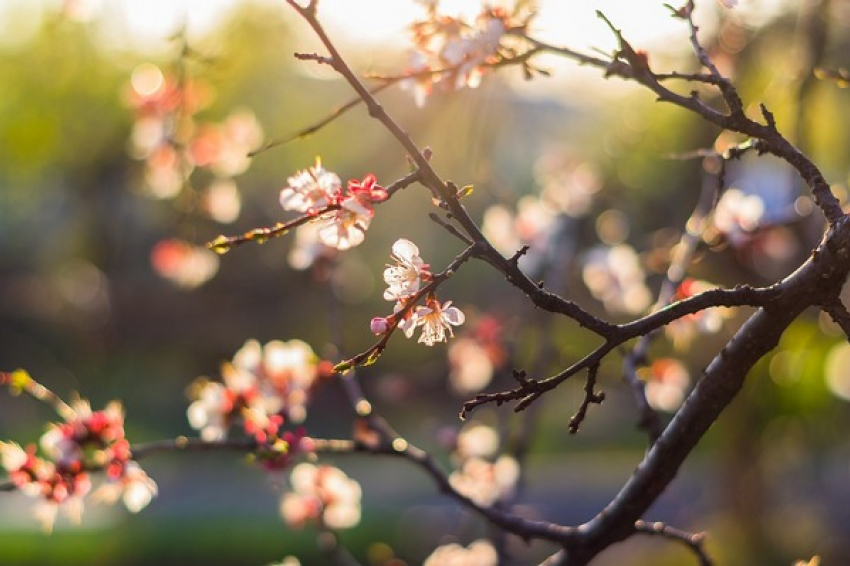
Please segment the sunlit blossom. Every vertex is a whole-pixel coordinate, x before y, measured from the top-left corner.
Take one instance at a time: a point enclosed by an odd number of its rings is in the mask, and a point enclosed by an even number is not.
[[[298,172],[288,179],[288,185],[280,192],[280,204],[286,210],[308,213],[312,213],[333,203],[341,192],[342,186],[340,179],[336,174],[325,169],[322,165],[321,160],[317,158],[314,166]]]
[[[419,255],[419,248],[412,242],[406,239],[399,239],[393,244],[391,258],[397,263],[385,269],[383,276],[385,282],[388,286],[383,295],[384,299],[394,301],[410,296],[419,290],[422,282],[430,278],[429,265],[425,263]]]
[[[445,342],[448,338],[453,336],[452,326],[458,326],[464,323],[466,315],[459,309],[451,305],[451,300],[441,304],[436,298],[430,297],[425,306],[417,306],[413,314],[404,325],[400,324],[406,336],[410,339],[417,327],[421,327],[421,333],[418,342],[432,347],[436,342]]]

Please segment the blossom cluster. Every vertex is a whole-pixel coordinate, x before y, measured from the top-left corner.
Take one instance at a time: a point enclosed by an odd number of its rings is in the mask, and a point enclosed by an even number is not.
[[[236,110],[220,122],[199,122],[195,117],[206,105],[210,98],[209,89],[199,82],[185,77],[179,80],[165,73],[156,65],[145,63],[136,67],[131,76],[127,99],[136,114],[130,141],[130,154],[144,162],[144,185],[148,196],[162,200],[176,199],[187,186],[187,182],[197,168],[202,168],[209,172],[211,180],[197,195],[198,209],[218,223],[231,223],[238,217],[241,207],[241,195],[233,178],[246,171],[250,164],[249,152],[259,145],[264,134],[254,114],[247,110]],[[214,276],[218,268],[218,259],[213,252],[178,239],[162,240],[152,251],[151,262],[158,275],[182,287],[196,287]]]
[[[360,506],[361,490],[359,483],[345,474],[341,469],[328,465],[318,465],[302,462],[293,468],[290,478],[292,490],[283,496],[280,506],[280,511],[286,524],[299,529],[309,523],[332,529],[342,529],[352,527],[359,523],[361,512]]]
[[[417,105],[422,106],[426,98],[434,89],[453,90],[465,87],[474,88],[478,86],[488,67],[500,61],[507,54],[503,42],[509,29],[522,25],[504,9],[485,6],[472,24],[461,18],[440,14],[436,2],[426,2],[427,13],[425,18],[412,24],[410,28],[414,49],[407,72],[411,77],[404,85],[412,86]]]
[[[191,392],[193,400],[186,412],[190,425],[200,431],[201,439],[212,442],[224,440],[232,424],[240,422],[244,432],[258,442],[258,454],[265,465],[270,468],[285,467],[291,460],[292,456],[304,447],[304,433],[300,430],[283,432],[282,427],[288,423],[301,423],[306,417],[306,407],[313,389],[327,364],[322,364],[308,343],[295,339],[287,342],[271,341],[263,346],[257,340],[248,340],[234,356],[232,361],[223,364],[221,368],[222,382],[201,378],[195,382]]]
[[[453,335],[453,326],[461,325],[465,320],[464,313],[448,301],[441,303],[433,293],[429,293],[423,306],[411,304],[418,301],[420,290],[432,277],[428,264],[423,261],[419,254],[419,248],[412,242],[406,239],[399,239],[393,244],[391,258],[396,261],[395,265],[388,265],[383,274],[384,280],[388,286],[383,295],[384,299],[395,302],[394,313],[390,316],[373,318],[370,324],[371,331],[377,335],[385,334],[395,325],[402,330],[407,338],[412,337],[417,327],[422,329],[418,342],[432,347],[436,342],[444,342]]]
[[[329,247],[344,251],[356,246],[363,242],[374,214],[373,203],[385,201],[388,197],[387,191],[378,184],[374,175],[368,173],[362,180],[350,179],[344,191],[339,176],[322,166],[321,160],[317,158],[315,165],[306,170],[300,171],[288,179],[288,185],[280,192],[280,204],[286,210],[317,216],[320,224],[317,234],[319,242]]]
[[[131,512],[137,512],[146,507],[157,492],[157,485],[132,458],[131,447],[124,434],[124,413],[120,403],[113,401],[100,411],[92,411],[88,401],[78,400],[65,407],[65,422],[51,424],[40,440],[41,456],[34,444],[24,448],[14,442],[0,442],[0,463],[13,484],[25,495],[40,500],[34,512],[46,531],[51,531],[59,509],[76,522],[80,522],[84,497],[92,491],[91,471],[104,469],[106,479],[93,493],[94,499],[111,504],[120,498]]]

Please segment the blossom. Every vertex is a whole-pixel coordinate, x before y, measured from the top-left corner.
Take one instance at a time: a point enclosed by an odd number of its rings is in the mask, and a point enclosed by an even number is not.
[[[157,485],[135,461],[129,461],[124,467],[121,475],[115,478],[111,478],[92,494],[98,501],[112,504],[120,498],[130,512],[136,513],[145,508],[157,494],[158,490]]]
[[[486,458],[496,454],[499,447],[499,435],[492,427],[480,424],[471,424],[464,427],[458,435],[455,452],[458,457],[462,460],[473,458]]]
[[[496,566],[498,562],[498,555],[492,544],[485,540],[481,539],[473,542],[466,548],[456,543],[452,543],[440,546],[431,553],[423,562],[423,566]]]
[[[316,522],[332,529],[344,529],[356,525],[360,519],[361,489],[359,483],[349,477],[341,470],[332,466],[324,465],[317,466],[306,462],[294,467],[291,474],[292,491],[285,494],[281,502],[280,510],[285,522],[290,526],[299,528],[310,522]]]
[[[314,166],[309,169],[300,171],[288,179],[288,185],[280,192],[280,204],[286,210],[308,213],[313,213],[317,210],[328,206],[334,202],[342,190],[341,182],[338,176],[334,173],[324,169],[318,157]]]
[[[447,354],[449,365],[449,381],[454,391],[461,395],[477,393],[489,384],[496,370],[506,364],[507,354],[501,337],[502,329],[502,323],[493,316],[482,316],[474,324],[471,332],[467,332],[450,345]]]
[[[446,342],[447,338],[453,336],[452,326],[458,326],[464,323],[466,315],[459,309],[451,305],[451,300],[441,304],[435,297],[429,297],[425,306],[417,306],[413,314],[403,327],[400,323],[406,337],[411,338],[416,327],[422,327],[418,342],[430,346],[437,342]]]
[[[344,200],[339,209],[331,212],[323,216],[324,221],[318,231],[318,238],[323,244],[341,251],[347,250],[358,245],[363,242],[374,212],[371,207],[363,204],[359,199],[352,197]]]
[[[618,245],[613,247],[597,247],[590,251],[585,260],[582,274],[585,283],[593,296],[602,302],[608,310],[612,312],[633,314],[640,313],[650,305],[652,299],[645,282],[645,275],[636,252],[628,245]]]
[[[494,463],[479,457],[472,457],[465,460],[460,469],[450,473],[449,482],[454,489],[477,504],[483,506],[489,506],[500,500],[512,495],[519,476],[519,465],[516,460],[509,456],[502,455]]]
[[[384,280],[388,287],[382,296],[387,300],[397,300],[412,295],[418,291],[423,281],[430,279],[429,265],[425,263],[419,255],[419,249],[414,243],[406,239],[399,239],[393,244],[391,258],[397,262],[393,267],[388,265],[383,274]]]
[[[196,288],[210,279],[217,273],[219,266],[219,258],[215,253],[204,247],[195,246],[183,240],[177,239],[167,239],[159,242],[152,248],[150,259],[152,267],[157,274],[182,288]]]
[[[737,246],[747,242],[760,225],[765,213],[765,204],[760,196],[753,194],[748,194],[736,188],[730,188],[725,191],[716,206],[713,216],[714,227],[730,241],[733,245]]]
[[[669,358],[662,358],[653,362],[647,371],[642,372],[641,376],[645,381],[645,393],[648,403],[655,409],[670,412],[675,411],[683,403],[690,381],[690,376],[686,367],[679,361]]]
[[[339,208],[322,216],[324,221],[318,232],[318,238],[323,244],[342,251],[349,249],[362,243],[374,213],[373,203],[385,201],[389,196],[384,188],[377,184],[375,176],[369,173],[362,181],[354,180],[349,181],[345,198],[341,202]]]

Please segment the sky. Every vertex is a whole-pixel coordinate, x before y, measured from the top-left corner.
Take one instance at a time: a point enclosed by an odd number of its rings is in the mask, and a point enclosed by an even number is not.
[[[540,12],[535,28],[538,37],[567,44],[575,48],[592,47],[608,49],[614,45],[610,32],[594,13],[600,9],[638,46],[663,43],[673,34],[681,34],[682,23],[670,17],[661,0],[539,0]],[[125,38],[145,45],[174,33],[186,18],[190,30],[200,33],[207,31],[228,14],[228,9],[247,0],[0,0],[0,14],[10,8],[37,10],[46,6],[55,10],[64,5],[80,18],[106,17],[117,26],[126,27],[130,36]],[[402,41],[405,36],[405,27],[423,10],[414,0],[320,0],[320,15],[330,29],[361,41]],[[749,18],[756,18],[774,10],[775,5],[792,0],[741,0],[735,12]],[[482,0],[441,0],[440,5],[443,12],[474,14]],[[720,8],[714,0],[703,0],[696,5],[703,21],[710,26]],[[288,9],[285,0],[254,0],[263,3],[281,6],[282,11]],[[489,0],[492,5],[512,5],[511,0]]]

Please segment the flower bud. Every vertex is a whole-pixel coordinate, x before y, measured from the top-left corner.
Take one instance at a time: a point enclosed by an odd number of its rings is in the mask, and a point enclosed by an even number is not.
[[[381,335],[386,333],[390,329],[390,324],[386,317],[376,317],[371,320],[370,325],[370,329],[373,334],[377,335]]]

